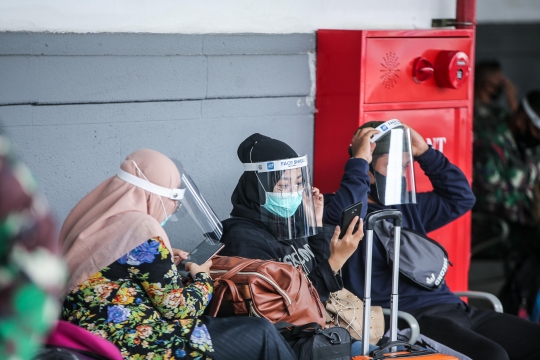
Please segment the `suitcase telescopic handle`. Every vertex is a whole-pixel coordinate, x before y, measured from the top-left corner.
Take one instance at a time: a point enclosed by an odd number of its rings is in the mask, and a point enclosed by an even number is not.
[[[402,222],[402,215],[400,211],[395,209],[384,209],[370,213],[366,216],[365,263],[364,286],[364,302],[362,338],[363,343],[362,350],[362,355],[368,355],[369,349],[371,294],[372,261],[373,251],[373,235],[376,222],[388,219],[394,221],[395,230],[394,233],[394,251],[392,275],[392,290],[390,302],[391,306],[390,325],[390,340],[393,341],[397,340],[397,324],[398,302],[398,289],[400,238],[400,233]]]
[[[402,223],[402,215],[399,210],[389,209],[380,210],[373,212],[369,213],[366,218],[366,230],[373,230],[376,222],[380,220],[389,219],[394,220],[394,226],[398,226],[401,227]]]

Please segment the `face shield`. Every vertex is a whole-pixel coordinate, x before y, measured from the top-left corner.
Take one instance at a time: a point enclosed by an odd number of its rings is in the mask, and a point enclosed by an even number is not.
[[[181,175],[181,181],[178,188],[170,189],[162,187],[128,173],[120,169],[117,176],[125,181],[157,195],[176,201],[177,206],[172,214],[167,214],[168,220],[163,226],[173,247],[188,251],[198,245],[201,241],[205,240],[213,244],[217,243],[221,238],[223,232],[222,225],[220,221],[180,162],[173,160]]]
[[[308,166],[307,155],[296,158],[261,162],[257,163],[244,163],[244,171],[254,171],[259,183],[259,193],[261,221],[269,228],[278,240],[287,240],[311,236],[317,234],[314,206]]]
[[[370,169],[374,176],[375,180],[371,190],[370,195],[375,198],[383,205],[391,205],[416,203],[416,195],[414,173],[414,166],[412,154],[410,130],[403,127],[399,120],[395,119],[386,122],[375,128],[381,132],[373,136],[371,142],[376,144],[372,157],[372,162],[370,165]]]

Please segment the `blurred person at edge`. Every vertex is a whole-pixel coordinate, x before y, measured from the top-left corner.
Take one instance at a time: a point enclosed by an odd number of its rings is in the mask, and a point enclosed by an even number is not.
[[[475,69],[474,98],[474,120],[473,124],[475,136],[486,129],[490,129],[497,125],[506,121],[506,118],[518,108],[517,90],[513,83],[504,75],[501,65],[498,61],[493,60],[491,61],[483,61],[476,64]],[[506,102],[506,106],[502,106],[500,99],[503,94]]]
[[[196,203],[182,200],[201,198],[196,187],[176,188],[189,182],[185,173],[180,174],[180,170],[170,158],[154,150],[145,149],[133,152],[123,162],[118,173],[100,184],[75,205],[62,226],[60,240],[70,273],[63,306],[62,318],[107,339],[118,347],[125,359],[295,359],[292,350],[270,322],[265,319],[248,317],[214,318],[202,315],[213,294],[213,282],[209,274],[211,260],[200,266],[189,261],[185,266],[193,281],[185,284],[178,273],[177,265],[187,258],[187,253],[172,248],[163,226],[179,210],[194,213]],[[208,222],[211,209],[207,208],[197,222]]]
[[[510,238],[512,247],[523,256],[533,253],[540,254],[540,182],[540,91],[536,90],[528,93],[522,100],[516,112],[492,129],[488,129],[478,134],[474,142],[473,159],[473,188],[477,201],[473,211],[496,215],[507,221],[510,226]]]
[[[32,359],[37,352],[56,321],[61,309],[58,298],[63,287],[66,273],[64,264],[57,255],[56,236],[53,219],[50,215],[46,201],[29,169],[15,158],[12,142],[0,131],[0,359]]]

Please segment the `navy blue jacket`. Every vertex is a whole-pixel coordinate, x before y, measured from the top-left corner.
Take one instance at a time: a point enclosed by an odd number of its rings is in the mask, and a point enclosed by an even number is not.
[[[431,148],[415,159],[430,180],[435,190],[417,194],[417,204],[385,206],[373,204],[368,204],[368,213],[385,208],[392,208],[400,210],[403,216],[403,226],[424,234],[443,226],[456,219],[472,208],[475,202],[475,197],[465,176],[459,168],[449,162],[447,158],[440,152]],[[404,276],[400,276],[399,283],[399,309],[405,311],[438,304],[461,303],[460,299],[452,293],[445,282],[435,290],[427,290],[415,284]],[[391,267],[388,263],[386,251],[374,233],[372,287],[372,304],[389,308],[391,289]],[[366,200],[368,189],[365,184],[356,191],[352,191],[352,186],[355,182],[346,174],[343,178],[346,182],[341,184],[340,188],[325,207],[325,218],[328,223],[340,217],[341,209],[357,202]],[[345,287],[361,298],[364,294],[365,241],[362,242],[356,251],[349,259],[343,268],[343,278]],[[367,162],[362,162],[358,159],[351,159],[346,167],[346,172],[350,164],[352,168],[354,160],[355,168],[349,172],[354,173],[366,171],[356,182],[367,177]],[[333,205],[334,200],[340,202]]]
[[[324,194],[324,208],[323,223],[331,225],[340,225],[341,215],[342,210],[349,206],[362,200],[364,206],[362,208],[361,217],[364,219],[367,211],[367,198],[370,188],[370,179],[368,175],[369,165],[366,160],[359,158],[350,158],[345,165],[345,171],[340,183],[340,187],[335,194]]]

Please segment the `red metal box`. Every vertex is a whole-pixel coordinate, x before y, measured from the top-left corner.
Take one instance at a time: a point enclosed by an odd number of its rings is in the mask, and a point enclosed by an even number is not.
[[[453,163],[460,167],[471,183],[472,179],[472,67],[474,56],[474,30],[357,31],[353,30],[319,30],[317,36],[317,86],[315,128],[314,169],[314,183],[324,192],[332,192],[338,188],[344,165],[348,158],[347,149],[356,128],[367,121],[397,118],[414,128],[436,149],[443,152]],[[468,286],[468,274],[470,259],[470,213],[429,235],[445,246],[454,265],[449,271],[446,279],[449,286],[454,290],[465,290]],[[416,168],[417,192],[431,190],[430,181]]]

